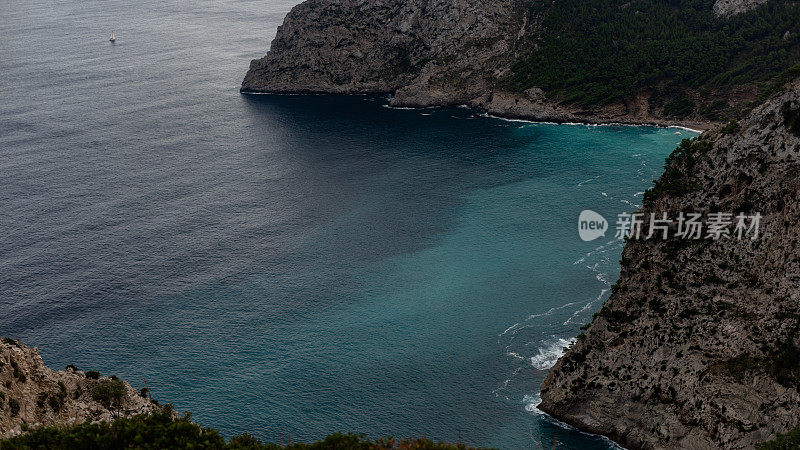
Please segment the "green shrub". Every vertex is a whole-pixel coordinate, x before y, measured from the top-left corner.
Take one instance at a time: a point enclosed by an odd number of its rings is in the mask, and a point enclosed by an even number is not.
[[[527,16],[539,24],[540,32],[527,34],[518,45],[520,57],[500,83],[503,87],[521,92],[533,86],[544,89],[548,95],[569,103],[592,105],[628,99],[645,89],[663,90],[667,93],[655,101],[666,101],[665,113],[681,117],[694,109],[689,99],[675,95],[687,91],[702,93],[714,91],[725,92],[734,86],[748,85],[760,90],[767,90],[770,79],[787,80],[800,56],[800,22],[796,19],[800,13],[798,2],[770,2],[756,9],[726,18],[715,17],[709,1],[703,0],[611,2],[604,0],[561,0],[556,2],[525,2]],[[789,39],[782,38],[787,29],[791,34]]]
[[[360,450],[398,449],[463,450],[469,448],[463,444],[454,445],[422,439],[400,440],[389,438],[373,441],[361,435],[336,433],[328,436],[320,441],[308,444],[296,443],[283,446],[263,442],[248,434],[234,437],[228,442],[215,430],[202,427],[192,422],[189,414],[176,418],[171,406],[167,405],[163,410],[149,415],[141,415],[130,418],[119,418],[111,422],[92,423],[86,422],[79,425],[57,427],[53,426],[36,428],[23,435],[0,441],[0,447],[4,450],[17,450],[37,448],[58,449],[84,448],[89,449],[112,448],[163,449],[173,448],[259,450],[276,450],[280,449],[295,450]]]
[[[782,110],[784,121],[785,126],[796,136],[800,137],[800,108],[792,108],[791,103],[787,103],[783,105]]]
[[[63,405],[63,401],[60,397],[52,396],[49,399],[48,403],[51,408],[54,412],[59,412],[61,409]]]
[[[100,378],[101,375],[100,372],[92,370],[85,372],[85,374],[86,378],[95,379],[95,380]]]
[[[699,157],[710,150],[713,144],[710,140],[695,139],[683,139],[679,145],[665,160],[665,171],[660,178],[656,180],[653,187],[645,191],[643,198],[644,205],[651,205],[654,200],[664,195],[680,196],[690,192],[696,188],[695,169]]]
[[[785,434],[778,434],[777,438],[773,440],[758,444],[755,445],[756,450],[791,450],[800,448],[800,426],[797,426]]]
[[[10,359],[10,363],[13,370],[13,377],[15,378],[19,378],[21,372],[18,364],[14,359]]]
[[[3,343],[20,348],[21,348],[19,341],[9,338],[3,338],[2,341]]]
[[[691,115],[696,107],[696,104],[692,100],[685,96],[682,96],[668,103],[664,107],[664,114],[667,116],[682,118]]]
[[[17,417],[20,410],[20,406],[19,402],[15,399],[14,398],[10,398],[8,402],[10,410],[12,417]]]
[[[122,403],[126,398],[127,394],[127,389],[123,382],[119,380],[112,380],[102,382],[92,387],[90,394],[93,400],[98,402],[107,408],[117,408],[121,407]]]
[[[48,398],[48,394],[46,393],[42,393],[38,396],[37,401],[37,407],[42,408],[44,408]]]
[[[731,121],[727,124],[720,130],[723,135],[732,134],[737,132],[740,128],[740,124],[736,121]]]

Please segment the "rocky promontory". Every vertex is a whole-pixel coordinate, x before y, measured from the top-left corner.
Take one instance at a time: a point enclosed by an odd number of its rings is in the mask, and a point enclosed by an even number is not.
[[[621,274],[611,296],[579,339],[552,368],[542,386],[542,401],[539,408],[557,419],[589,432],[605,435],[629,448],[750,448],[800,425],[800,210],[800,78],[752,112],[745,120],[704,134],[692,143],[686,142],[669,157],[665,172],[647,194],[641,211],[647,231],[651,213],[675,218],[682,213],[745,213],[762,215],[758,238],[689,239],[674,237],[677,225],[673,222],[669,239],[630,239],[623,250]]]
[[[6,337],[0,343],[0,439],[12,437],[34,427],[52,425],[70,425],[86,422],[110,421],[118,417],[128,417],[152,412],[161,408],[149,398],[146,391],[137,391],[126,382],[115,378],[101,377],[99,373],[90,371],[84,372],[70,366],[63,371],[55,371],[45,366],[38,351]]]
[[[392,107],[420,107],[466,105],[498,116],[551,122],[622,123],[686,126],[705,130],[726,117],[736,116],[757,98],[763,82],[788,67],[788,63],[776,63],[742,76],[719,72],[738,69],[720,62],[729,58],[731,64],[750,58],[754,48],[704,52],[708,49],[722,48],[740,35],[764,32],[752,24],[781,18],[779,36],[763,36],[763,58],[772,59],[798,46],[793,26],[784,24],[786,11],[761,11],[762,18],[731,22],[733,16],[757,9],[768,0],[718,0],[713,4],[693,1],[691,5],[671,5],[669,11],[661,10],[661,3],[650,1],[629,9],[630,4],[605,6],[602,14],[587,6],[513,0],[409,0],[307,0],[290,10],[265,57],[252,61],[240,88],[243,93],[389,94]],[[636,27],[673,29],[693,7],[705,12],[706,18],[684,30],[695,34],[685,40],[639,35],[615,37],[636,21]],[[731,38],[708,40],[709,33],[722,26],[730,28]],[[579,62],[590,56],[587,51],[603,55],[593,59],[598,64],[586,67]],[[586,21],[606,21],[607,28],[586,26]],[[597,41],[597,45],[576,47],[569,42]],[[668,17],[655,21],[647,16],[659,12]],[[700,49],[673,51],[668,45]],[[568,68],[566,74],[553,69],[559,66]],[[559,72],[554,78],[542,75]],[[746,52],[736,58],[736,51]]]
[[[514,92],[498,87],[498,81],[510,71],[514,62],[531,44],[540,28],[540,18],[525,12],[525,6],[514,0],[486,1],[444,0],[399,2],[392,0],[307,0],[293,8],[280,27],[266,56],[252,61],[240,88],[243,93],[321,93],[344,94],[390,94],[390,105],[398,107],[419,107],[467,105],[497,116],[542,121],[600,123],[612,122],[663,125],[680,124],[703,130],[711,124],[706,120],[671,120],[652,115],[648,108],[646,93],[624,102],[615,102],[591,108],[574,107],[549,100],[540,88],[532,88],[522,92]]]
[[[514,13],[516,6],[514,0],[486,1],[446,0],[397,2],[392,0],[308,0],[294,7],[279,28],[268,54],[263,59],[253,60],[242,85],[242,92],[266,92],[285,93],[308,92],[341,93],[395,93],[394,105],[402,106],[432,106],[477,101],[491,92],[491,81],[509,67],[516,42],[526,30]]]

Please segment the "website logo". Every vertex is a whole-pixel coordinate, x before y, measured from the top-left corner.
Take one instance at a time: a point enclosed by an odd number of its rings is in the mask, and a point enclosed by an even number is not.
[[[580,214],[578,220],[578,231],[580,238],[584,241],[592,241],[600,237],[604,237],[608,229],[608,223],[604,217],[598,213],[591,210],[583,210]]]
[[[667,212],[661,214],[653,213],[646,215],[642,213],[620,213],[617,217],[614,238],[621,240],[630,239],[642,240],[659,239],[666,240],[671,238],[691,240],[715,240],[731,239],[742,240],[746,239],[755,240],[761,236],[760,227],[763,216],[759,211],[753,214],[742,213],[714,212],[704,214],[700,212],[678,213],[676,217],[670,217]],[[604,217],[591,210],[583,210],[578,217],[578,232],[581,239],[587,242],[605,236],[609,226]]]

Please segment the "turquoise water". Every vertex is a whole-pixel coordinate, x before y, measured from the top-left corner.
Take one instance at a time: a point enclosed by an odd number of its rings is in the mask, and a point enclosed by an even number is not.
[[[123,377],[139,387],[145,378],[155,396],[228,435],[247,432],[270,441],[311,440],[341,429],[376,436],[421,436],[508,448],[607,448],[609,443],[559,426],[535,410],[539,385],[561,350],[600,306],[617,275],[621,245],[610,236],[586,244],[577,237],[578,212],[591,208],[613,222],[619,212],[632,211],[678,141],[691,133],[668,128],[528,124],[483,117],[465,108],[401,110],[386,108],[386,98],[363,96],[240,96],[236,89],[250,58],[258,56],[291,3],[229,2],[185,4],[155,1],[138,3],[35,2],[0,15],[5,44],[0,49],[0,156],[0,332],[37,346],[50,366],[76,365]],[[106,30],[115,29],[118,44],[108,44]]]

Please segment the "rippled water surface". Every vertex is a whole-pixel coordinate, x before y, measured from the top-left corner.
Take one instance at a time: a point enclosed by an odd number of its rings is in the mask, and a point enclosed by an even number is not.
[[[535,410],[539,385],[565,345],[600,306],[617,275],[621,246],[610,236],[586,244],[577,237],[576,220],[581,209],[594,209],[613,221],[617,213],[633,209],[679,139],[675,129],[527,124],[483,117],[467,109],[394,110],[378,97],[294,96],[241,96],[237,87],[251,59],[262,55],[292,1],[140,1],[35,1],[0,4],[0,334],[38,346],[47,364],[58,368],[70,363],[123,377],[139,387],[145,378],[156,396],[228,435],[247,432],[271,441],[310,440],[341,429],[376,436],[420,436],[508,448],[606,448],[606,441],[562,428]],[[107,41],[113,29],[117,43]]]

